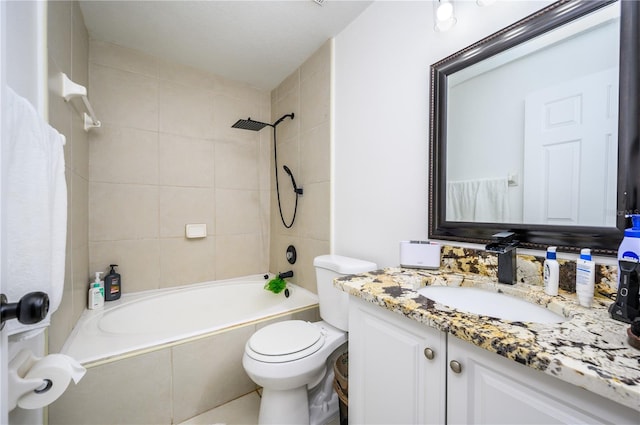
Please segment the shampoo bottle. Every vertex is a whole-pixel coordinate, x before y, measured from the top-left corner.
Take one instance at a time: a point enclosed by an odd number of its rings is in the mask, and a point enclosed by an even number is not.
[[[104,284],[105,292],[105,301],[111,301],[119,299],[121,295],[121,276],[115,270],[116,264],[111,264],[110,266],[111,268],[108,275],[105,278]]]
[[[554,296],[558,295],[559,279],[559,264],[556,258],[556,251],[557,247],[553,246],[547,248],[546,259],[544,263],[544,269],[543,273],[544,279],[544,290],[546,294]]]
[[[595,263],[591,259],[591,254],[590,249],[581,249],[580,257],[577,261],[576,272],[576,291],[579,304],[585,307],[591,307],[592,301],[593,301],[595,281]]]

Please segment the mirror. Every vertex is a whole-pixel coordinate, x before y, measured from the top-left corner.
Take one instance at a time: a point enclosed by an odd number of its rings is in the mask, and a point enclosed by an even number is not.
[[[431,76],[429,237],[435,239],[487,243],[496,232],[508,230],[517,233],[521,246],[540,250],[554,244],[566,252],[588,247],[598,254],[615,255],[626,224],[625,214],[633,213],[638,207],[639,173],[634,170],[638,160],[638,59],[638,2],[573,0],[558,2],[432,65]]]

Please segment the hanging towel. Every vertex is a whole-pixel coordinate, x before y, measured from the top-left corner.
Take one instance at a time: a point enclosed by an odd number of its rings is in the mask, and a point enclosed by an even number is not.
[[[65,178],[64,149],[65,138],[45,122],[30,103],[8,88],[7,93],[7,140],[3,142],[6,167],[5,202],[6,219],[4,230],[6,238],[6,280],[2,283],[9,302],[16,302],[28,292],[42,291],[48,294],[50,299],[50,309],[46,319],[37,324],[24,325],[15,320],[7,321],[5,329],[9,335],[36,330],[30,334],[41,332],[50,322],[51,314],[56,311],[61,302],[64,286],[67,213],[67,190]]]
[[[447,183],[446,202],[446,221],[474,221],[477,195],[479,182],[475,180],[459,181]]]
[[[474,221],[478,222],[495,223],[503,223],[508,221],[509,217],[508,188],[508,178],[479,180],[478,183]]]
[[[499,178],[497,179],[484,179],[448,182],[447,185],[446,202],[446,221],[502,223],[509,221],[508,184],[508,178]]]

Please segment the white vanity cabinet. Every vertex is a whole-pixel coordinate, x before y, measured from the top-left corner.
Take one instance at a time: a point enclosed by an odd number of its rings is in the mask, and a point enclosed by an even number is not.
[[[355,297],[350,297],[349,338],[349,424],[358,424],[590,424],[594,423],[621,424],[640,424],[640,413],[617,403],[459,339]]]
[[[350,297],[349,334],[349,424],[444,424],[445,418],[446,334],[354,297]]]
[[[631,409],[580,388],[454,337],[449,337],[447,348],[447,424],[640,424],[640,412]]]

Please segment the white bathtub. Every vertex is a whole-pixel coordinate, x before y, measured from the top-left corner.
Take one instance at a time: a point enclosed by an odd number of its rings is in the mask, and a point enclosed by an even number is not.
[[[318,302],[317,295],[291,283],[287,284],[290,294],[288,298],[282,293],[277,295],[263,289],[265,282],[264,275],[254,275],[228,280],[207,282],[181,287],[123,295],[120,300],[105,303],[103,310],[85,310],[61,351],[85,365],[90,365],[112,360],[135,353],[153,350],[207,336],[240,326],[315,307]]]

